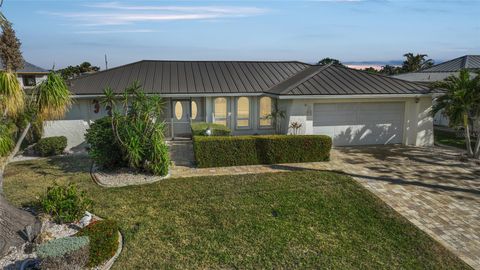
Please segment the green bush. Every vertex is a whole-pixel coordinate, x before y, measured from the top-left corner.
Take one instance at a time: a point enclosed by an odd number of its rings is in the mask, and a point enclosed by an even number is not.
[[[50,156],[62,154],[65,149],[67,145],[67,138],[64,136],[58,136],[56,137],[49,137],[40,139],[34,146],[34,150],[38,155],[43,156]]]
[[[122,152],[120,147],[116,141],[112,129],[111,118],[107,116],[96,120],[93,124],[91,124],[85,135],[86,142],[90,145],[88,152],[90,157],[94,160],[96,164],[106,168],[122,167],[126,164],[122,156]]]
[[[332,144],[331,138],[323,135],[272,135],[268,136],[257,136],[257,151],[261,154],[260,159],[260,163],[265,164],[292,163],[307,162],[325,161],[329,160],[329,155]]]
[[[93,222],[81,230],[77,235],[80,236],[87,236],[90,240],[90,254],[88,264],[89,267],[94,267],[99,265],[103,263],[114,256],[117,250],[119,238],[118,233],[118,228],[117,224],[113,221],[109,220],[101,220],[99,221]]]
[[[170,163],[170,158],[164,135],[166,127],[164,120],[163,113],[165,102],[159,95],[147,95],[136,81],[125,90],[120,101],[112,89],[108,88],[103,91],[105,96],[102,101],[111,111],[110,124],[112,127],[109,133],[113,137],[108,142],[116,141],[121,151],[118,151],[122,158],[129,167],[137,170],[144,171],[158,175],[164,176],[168,174]],[[93,152],[98,151],[98,145],[90,145]]]
[[[329,160],[329,155],[332,144],[331,138],[323,135],[268,135],[264,136],[232,136],[212,137],[194,136],[194,150],[196,162],[199,167],[214,167],[244,165],[267,164],[307,162],[325,161]]]
[[[196,162],[199,167],[214,167],[227,166],[244,165],[259,164],[255,136],[194,136],[194,151]]]
[[[89,238],[85,236],[81,237],[68,237],[55,239],[44,244],[38,246],[36,252],[40,260],[40,268],[43,269],[80,269],[84,267],[89,260]]]
[[[191,124],[192,134],[194,136],[206,136],[206,131],[209,127],[212,131],[211,137],[212,136],[227,136],[231,135],[231,130],[227,127],[223,125],[213,123],[199,122],[195,122]]]
[[[54,185],[47,188],[46,194],[40,198],[40,206],[43,212],[50,214],[57,223],[68,223],[76,221],[81,218],[91,205],[91,200],[87,199],[84,191],[80,192],[75,185],[71,184],[65,186],[61,186],[55,183]]]

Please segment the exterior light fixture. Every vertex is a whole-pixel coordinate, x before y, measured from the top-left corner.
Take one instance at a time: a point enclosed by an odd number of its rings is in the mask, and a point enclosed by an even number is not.
[[[211,136],[212,134],[212,129],[211,131],[210,126],[205,132],[205,133],[207,136]]]

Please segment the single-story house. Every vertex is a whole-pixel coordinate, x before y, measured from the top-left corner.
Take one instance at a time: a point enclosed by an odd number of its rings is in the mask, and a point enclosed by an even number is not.
[[[16,71],[17,77],[18,80],[22,88],[27,89],[33,88],[34,87],[46,79],[49,72],[49,71],[25,61],[24,60],[23,68],[19,70]],[[0,70],[4,70],[4,66],[2,61],[0,61]]]
[[[480,71],[480,55],[465,55],[460,57],[443,62],[426,69],[421,70],[417,72],[414,72],[396,75],[393,77],[400,79],[413,82],[422,83],[433,83],[438,81],[442,81],[451,76],[458,76],[460,70],[465,69],[469,70],[472,78],[476,76],[478,71]],[[437,113],[434,118],[434,124],[442,126],[448,126],[449,122],[448,118],[441,113]]]
[[[295,122],[302,125],[296,134],[325,134],[331,136],[335,146],[352,145],[397,144],[427,146],[433,145],[433,122],[430,112],[432,104],[432,94],[427,86],[398,79],[334,65],[315,65],[294,61],[275,62],[269,61],[150,61],[144,60],[73,79],[69,83],[75,103],[63,120],[47,123],[46,135],[68,135],[70,148],[82,143],[84,132],[91,122],[106,115],[106,110],[98,103],[102,98],[104,88],[110,87],[119,93],[133,82],[138,81],[148,93],[158,93],[166,100],[165,120],[170,128],[168,133],[173,137],[190,136],[190,121],[202,121],[218,123],[229,127],[234,135],[251,134],[272,134],[276,131],[269,116],[276,106],[285,113],[285,118],[279,120],[281,133],[286,134],[294,132],[288,127]]]

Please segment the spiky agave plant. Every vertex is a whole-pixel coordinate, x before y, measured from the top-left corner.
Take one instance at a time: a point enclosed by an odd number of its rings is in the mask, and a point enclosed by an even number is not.
[[[64,116],[66,112],[71,107],[72,101],[70,96],[70,92],[65,82],[60,75],[54,72],[50,72],[47,77],[47,80],[43,81],[37,88],[35,92],[35,101],[38,111],[37,118],[42,120],[52,120],[59,119]]]
[[[0,71],[0,96],[1,98],[0,109],[3,115],[13,116],[12,117],[16,116],[24,110],[24,104],[25,94],[18,81],[15,73],[11,72],[4,71]]]

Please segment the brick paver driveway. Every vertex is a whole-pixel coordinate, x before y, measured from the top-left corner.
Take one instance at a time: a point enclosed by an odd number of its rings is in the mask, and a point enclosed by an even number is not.
[[[352,176],[368,189],[413,223],[436,239],[474,268],[480,270],[480,164],[473,161],[461,161],[461,154],[457,151],[439,147],[425,148],[393,146],[348,147],[333,149],[331,153],[331,161],[327,162],[269,165],[261,165],[198,169],[193,166],[193,156],[191,142],[176,143],[172,149],[172,158],[176,164],[172,170],[172,177],[183,177],[207,175],[222,175],[272,172],[309,169],[342,171]]]
[[[351,171],[346,172],[354,177],[368,189],[417,226],[447,247],[475,269],[480,269],[480,165],[472,161],[462,162],[458,152],[442,148],[377,147],[362,147],[358,148],[343,148],[337,149],[335,155],[346,164],[356,164],[363,169],[356,172]]]

